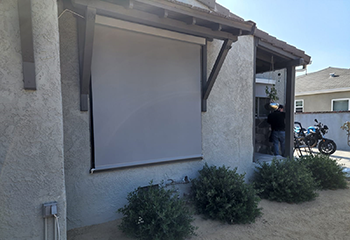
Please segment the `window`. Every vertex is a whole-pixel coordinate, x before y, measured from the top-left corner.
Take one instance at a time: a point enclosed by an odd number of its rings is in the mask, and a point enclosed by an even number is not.
[[[201,125],[201,45],[163,37],[96,24],[93,51],[91,76],[92,102],[92,114],[94,145],[94,170],[100,170],[179,160],[202,158]]]
[[[332,111],[348,111],[350,110],[349,101],[350,99],[349,98],[346,98],[342,99],[332,99]]]
[[[256,98],[256,106],[255,113],[256,117],[261,118],[267,117],[270,112],[268,106],[269,102],[270,104],[270,100],[269,98],[257,97]]]
[[[304,112],[303,107],[304,109],[304,101],[302,100],[295,100],[295,112]]]

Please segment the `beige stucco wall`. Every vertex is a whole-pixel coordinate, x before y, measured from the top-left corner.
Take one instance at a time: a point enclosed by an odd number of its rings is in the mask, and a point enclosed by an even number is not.
[[[348,92],[330,93],[321,94],[309,95],[299,95],[295,97],[295,100],[304,100],[304,112],[313,112],[328,111],[332,111],[331,107],[332,99],[349,98],[350,98],[350,91],[346,91]]]
[[[152,178],[155,184],[164,180],[173,179],[178,182],[186,176],[193,178],[197,176],[198,170],[202,168],[205,162],[219,166],[225,165],[233,168],[237,166],[240,173],[246,172],[249,177],[253,171],[252,163],[253,155],[253,141],[252,137],[253,115],[253,79],[254,73],[253,66],[254,62],[253,37],[249,36],[240,38],[230,51],[209,97],[208,102],[208,111],[202,114],[202,143],[204,160],[190,161],[134,167],[90,174],[91,160],[90,125],[90,112],[80,112],[77,35],[76,30],[76,19],[68,12],[60,18],[61,65],[64,123],[65,166],[67,195],[68,229],[72,229],[105,222],[122,217],[115,212],[126,203],[126,194],[139,186],[146,186]],[[213,64],[221,45],[220,41],[208,42],[208,49],[209,69]]]
[[[202,114],[202,127],[203,151],[205,159],[210,163],[217,165],[237,166],[239,172],[247,172],[249,176],[251,173],[251,164],[253,156],[253,95],[254,73],[254,38],[251,36],[241,36],[238,41],[234,43],[232,48],[229,52],[216,81],[208,100],[208,111]],[[208,76],[223,42],[216,40],[212,42],[208,42]]]
[[[9,240],[23,239],[30,240],[44,239],[44,220],[42,216],[42,204],[47,202],[58,201],[58,213],[62,240],[66,239],[66,206],[64,176],[62,104],[60,74],[57,11],[57,4],[55,0],[32,0],[33,33],[37,90],[29,91],[23,89],[22,63],[18,16],[17,1],[11,0],[1,0],[0,5],[0,154],[0,239]],[[49,230],[48,235],[49,239],[53,239],[53,218],[49,218],[48,223]]]

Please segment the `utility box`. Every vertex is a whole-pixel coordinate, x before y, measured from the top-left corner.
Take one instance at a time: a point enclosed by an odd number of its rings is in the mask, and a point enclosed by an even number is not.
[[[57,203],[55,200],[54,202],[44,203],[43,206],[43,218],[53,217],[56,213],[57,215]]]

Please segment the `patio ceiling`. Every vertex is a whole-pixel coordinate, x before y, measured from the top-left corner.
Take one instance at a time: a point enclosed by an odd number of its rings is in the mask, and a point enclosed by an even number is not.
[[[300,50],[295,47],[288,44],[258,29],[257,29],[254,34],[257,38],[256,68],[256,73],[260,73],[274,70],[281,69],[293,66],[293,67],[297,66],[310,64],[311,60],[311,57],[307,55],[304,51]]]

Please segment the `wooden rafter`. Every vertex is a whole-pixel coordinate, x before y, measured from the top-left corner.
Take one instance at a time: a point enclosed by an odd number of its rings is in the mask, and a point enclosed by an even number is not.
[[[266,51],[273,53],[273,54],[278,56],[282,58],[285,58],[290,60],[295,59],[295,55],[294,55],[291,53],[284,51],[284,50],[274,46],[270,44],[260,40],[258,44],[258,46],[262,48]]]
[[[198,19],[204,20],[221,24],[237,28],[242,30],[245,31],[251,32],[254,27],[255,29],[255,24],[254,24],[250,22],[239,21],[235,21],[232,19],[225,18],[213,14],[209,14],[205,12],[199,11],[193,11],[187,7],[172,3],[168,1],[150,0],[135,0],[138,2],[146,4],[155,7],[170,10],[170,11],[176,9],[176,12],[181,13],[179,14],[189,15],[194,17]]]
[[[91,1],[85,0],[74,0],[73,5],[80,8],[86,8],[86,6],[90,6],[91,8],[95,8],[97,14],[118,19],[155,27],[169,30],[187,34],[208,38],[220,39],[223,40],[228,39],[237,40],[237,36],[231,33],[220,31],[214,31],[209,27],[205,27],[197,25],[190,25],[186,22],[174,19],[167,18],[168,13],[161,11],[158,15],[135,9],[136,8],[130,9],[126,8],[120,5],[98,0]],[[158,17],[161,15],[162,17]],[[162,9],[165,10],[169,9]]]
[[[303,58],[299,58],[285,62],[280,62],[275,64],[275,68],[278,69],[280,69],[290,67],[294,67],[302,65],[304,65],[305,62]]]

